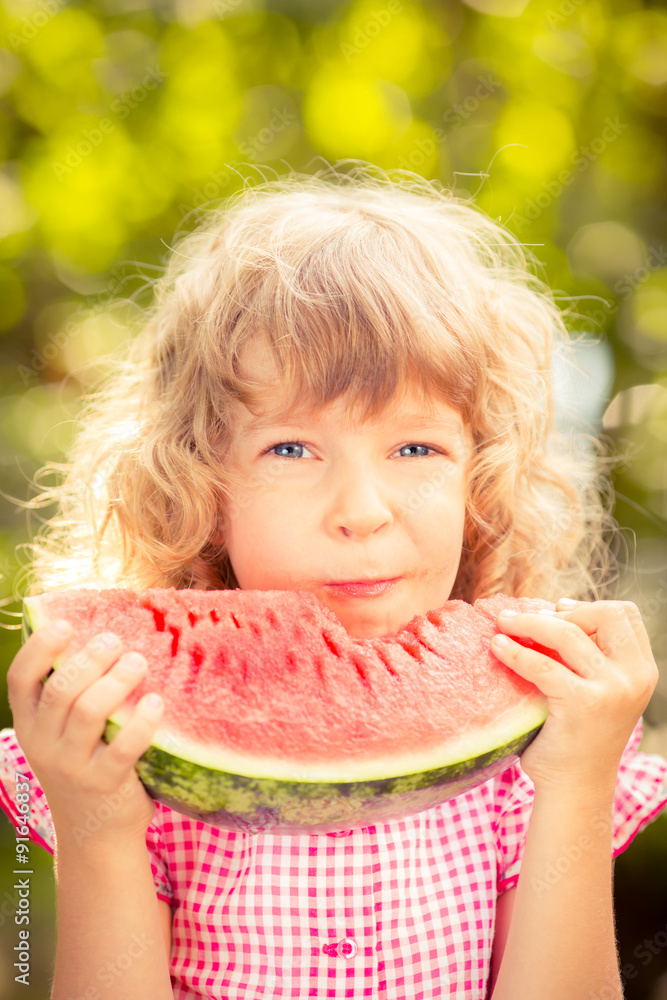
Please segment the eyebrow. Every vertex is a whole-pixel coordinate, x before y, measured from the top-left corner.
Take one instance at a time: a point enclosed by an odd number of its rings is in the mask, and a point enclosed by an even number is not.
[[[462,430],[461,421],[453,416],[445,415],[425,415],[422,411],[408,414],[401,414],[387,418],[384,424],[395,427],[405,425],[422,428],[431,427],[442,427],[457,432],[460,438]],[[280,413],[258,416],[250,421],[243,430],[244,435],[273,426],[303,426],[303,422],[297,418],[290,418],[290,414]]]

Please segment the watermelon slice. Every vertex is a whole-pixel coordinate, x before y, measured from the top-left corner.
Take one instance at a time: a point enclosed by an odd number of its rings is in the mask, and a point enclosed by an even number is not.
[[[140,684],[108,721],[103,737],[108,743],[127,720],[134,704],[149,691],[159,691],[166,705],[152,745],[136,764],[138,773],[151,797],[185,814],[224,829],[300,833],[328,832],[390,820],[429,808],[479,785],[512,764],[535,736],[547,717],[547,701],[537,688],[503,665],[489,649],[499,611],[506,607],[532,612],[555,605],[542,599],[512,598],[499,594],[471,605],[457,599],[412,620],[393,637],[352,639],[336,616],[310,591],[204,590],[153,589],[143,591],[86,589],[48,592],[24,599],[24,635],[60,617],[71,621],[75,631],[66,652],[53,664],[55,669],[101,631],[110,630],[122,638],[124,651],[138,650],[150,665]],[[559,659],[558,654],[526,639],[521,642]]]

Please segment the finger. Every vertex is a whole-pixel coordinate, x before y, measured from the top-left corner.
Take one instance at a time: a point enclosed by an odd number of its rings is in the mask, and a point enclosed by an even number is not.
[[[562,664],[542,652],[523,646],[506,635],[501,637],[508,640],[506,645],[500,645],[501,636],[497,634],[492,638],[491,645],[492,651],[498,659],[525,679],[531,682],[549,699],[563,700],[575,693],[583,692],[587,684],[585,679]]]
[[[556,614],[560,617],[573,621],[584,631],[593,638],[596,636],[597,623],[594,625],[590,622],[590,616],[586,619],[582,619],[580,615],[572,616],[571,612],[589,606],[590,602],[580,602],[565,598],[561,598],[556,604],[557,611]]]
[[[573,621],[589,634],[597,630],[596,643],[606,656],[617,658],[621,652],[630,653],[630,658],[636,659],[638,653],[642,660],[654,661],[649,638],[639,610],[633,602],[607,601],[579,602],[571,609],[566,610],[568,620]]]
[[[530,639],[543,647],[556,651],[569,669],[580,676],[588,679],[596,677],[606,666],[605,657],[597,646],[584,631],[574,623],[550,614],[520,613],[512,616],[501,614],[497,617],[498,625],[501,630],[526,639]]]
[[[72,656],[64,660],[43,686],[35,718],[35,736],[38,743],[48,746],[61,739],[67,723],[67,719],[73,702],[83,690],[102,675],[121,654],[121,643],[109,633],[104,633],[95,637]]]
[[[154,692],[144,696],[137,704],[131,716],[114,737],[110,744],[100,745],[94,755],[95,765],[103,775],[115,783],[121,780],[152,744],[155,732],[163,716],[164,704],[161,698],[153,702]]]
[[[70,642],[72,632],[71,625],[68,632],[60,634],[54,628],[55,622],[34,631],[18,651],[7,673],[8,699],[12,712],[14,726],[17,732],[29,733],[34,725],[40,700],[43,690],[42,679],[48,674],[57,658],[63,654]]]
[[[100,749],[100,742],[108,719],[142,681],[147,668],[146,658],[139,654],[129,653],[120,658],[106,673],[86,688],[73,702],[61,741],[62,751],[74,767],[84,767],[88,765],[95,751]]]
[[[626,614],[635,634],[642,656],[650,662],[653,660],[653,654],[650,639],[639,608],[633,602],[616,602],[621,604],[626,609]],[[579,606],[587,606],[582,602],[574,602],[578,606],[572,610],[578,610]],[[564,607],[563,602],[564,599],[560,599],[558,604]],[[606,602],[597,602],[600,603],[608,603]]]

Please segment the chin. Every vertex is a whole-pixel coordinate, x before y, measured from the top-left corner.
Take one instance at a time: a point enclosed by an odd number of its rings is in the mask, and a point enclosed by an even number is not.
[[[375,614],[358,612],[354,615],[347,613],[341,613],[339,609],[329,608],[336,616],[351,637],[357,639],[372,639],[393,636],[403,628],[414,616],[414,614],[389,616],[380,612]]]

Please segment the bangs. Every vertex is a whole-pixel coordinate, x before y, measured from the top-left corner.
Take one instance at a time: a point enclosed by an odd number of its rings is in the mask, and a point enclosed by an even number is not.
[[[427,410],[430,396],[442,399],[470,420],[479,365],[469,343],[470,322],[464,323],[452,291],[413,240],[407,243],[404,229],[399,240],[382,225],[363,219],[345,219],[337,212],[337,230],[323,238],[321,228],[313,247],[301,238],[275,248],[270,257],[265,253],[258,279],[258,260],[236,259],[236,290],[247,288],[234,330],[232,351],[222,351],[232,362],[224,377],[230,391],[254,413],[261,406],[263,382],[248,378],[242,356],[249,342],[260,339],[270,356],[287,399],[285,411],[316,410],[348,394],[347,411],[359,411],[361,420],[377,418],[409,385],[422,393]]]

